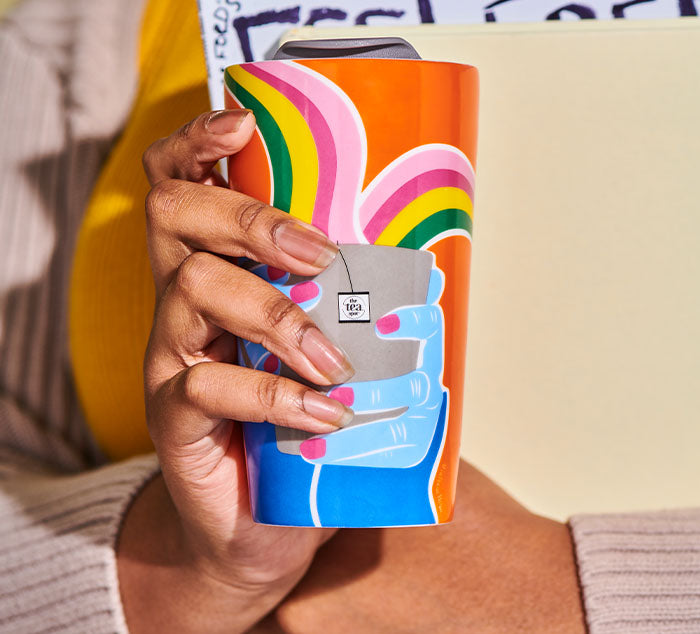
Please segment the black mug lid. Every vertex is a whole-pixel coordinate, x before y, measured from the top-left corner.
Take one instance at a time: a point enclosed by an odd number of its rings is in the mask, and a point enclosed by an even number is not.
[[[290,41],[285,43],[278,49],[273,58],[277,60],[296,59],[340,58],[369,58],[392,59],[422,59],[417,51],[404,38],[394,37],[323,39]]]

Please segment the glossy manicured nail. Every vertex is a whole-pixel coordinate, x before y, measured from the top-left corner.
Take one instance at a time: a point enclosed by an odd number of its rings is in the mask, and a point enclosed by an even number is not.
[[[210,132],[217,135],[229,133],[237,132],[246,118],[251,114],[251,110],[222,110],[216,112],[210,116],[204,127]]]
[[[400,326],[400,318],[395,314],[391,314],[383,317],[379,319],[376,323],[376,329],[382,334],[389,334],[394,332],[398,330]]]
[[[329,398],[333,399],[346,406],[349,407],[353,406],[355,396],[353,388],[347,387],[339,387],[331,390],[328,394]]]
[[[324,438],[311,438],[301,443],[300,447],[300,451],[303,457],[312,460],[322,458],[326,452],[326,442]]]
[[[286,222],[277,229],[275,236],[275,241],[282,250],[291,256],[320,268],[326,268],[335,258],[339,248],[320,232],[312,230],[296,222]]]
[[[300,345],[301,350],[319,372],[327,378],[331,384],[339,384],[348,381],[355,373],[354,369],[344,354],[335,346],[316,328],[310,328],[305,332]]]
[[[318,285],[314,282],[310,281],[306,281],[298,284],[293,287],[290,292],[290,299],[297,304],[301,304],[317,297],[319,293]]]
[[[352,420],[354,414],[351,410],[335,400],[309,390],[305,394],[303,398],[303,404],[305,412],[318,420],[342,427],[346,425]]]

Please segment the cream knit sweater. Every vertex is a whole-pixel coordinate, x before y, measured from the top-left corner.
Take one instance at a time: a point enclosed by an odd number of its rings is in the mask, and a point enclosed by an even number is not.
[[[82,214],[105,155],[128,115],[135,85],[137,40],[143,0],[23,0],[0,21],[0,632],[32,633],[45,632],[126,632],[116,575],[115,543],[123,514],[133,496],[158,469],[153,455],[105,467],[82,419],[72,385],[67,354],[67,286],[74,242]],[[700,632],[700,511],[689,510],[635,515],[584,516],[571,519],[588,622],[592,634],[627,633]]]

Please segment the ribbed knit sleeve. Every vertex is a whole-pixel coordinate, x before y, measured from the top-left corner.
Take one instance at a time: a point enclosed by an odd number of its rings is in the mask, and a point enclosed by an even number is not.
[[[101,458],[85,425],[73,390],[67,351],[67,289],[74,242],[87,200],[107,150],[128,114],[135,86],[137,46],[142,0],[22,0],[0,22],[0,313],[0,632],[18,634],[48,632],[126,633],[117,577],[115,543],[126,509],[136,493],[158,469],[155,456],[146,456],[96,470],[84,470]]]
[[[62,632],[123,633],[127,631],[119,595],[115,550],[115,542],[125,510],[134,495],[157,470],[155,455],[139,457],[125,462],[76,475],[62,476],[48,472],[22,454],[0,447],[0,631],[18,633]]]
[[[576,516],[570,520],[578,560],[580,580],[590,634],[697,634],[700,630],[700,510],[678,510],[649,513]]]

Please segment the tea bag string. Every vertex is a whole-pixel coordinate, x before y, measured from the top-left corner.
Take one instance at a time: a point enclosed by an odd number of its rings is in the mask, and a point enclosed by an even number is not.
[[[347,273],[348,279],[350,285],[350,289],[351,293],[354,293],[354,290],[352,282],[351,277],[347,263],[341,249],[339,248],[339,253],[341,257],[345,267]]]

